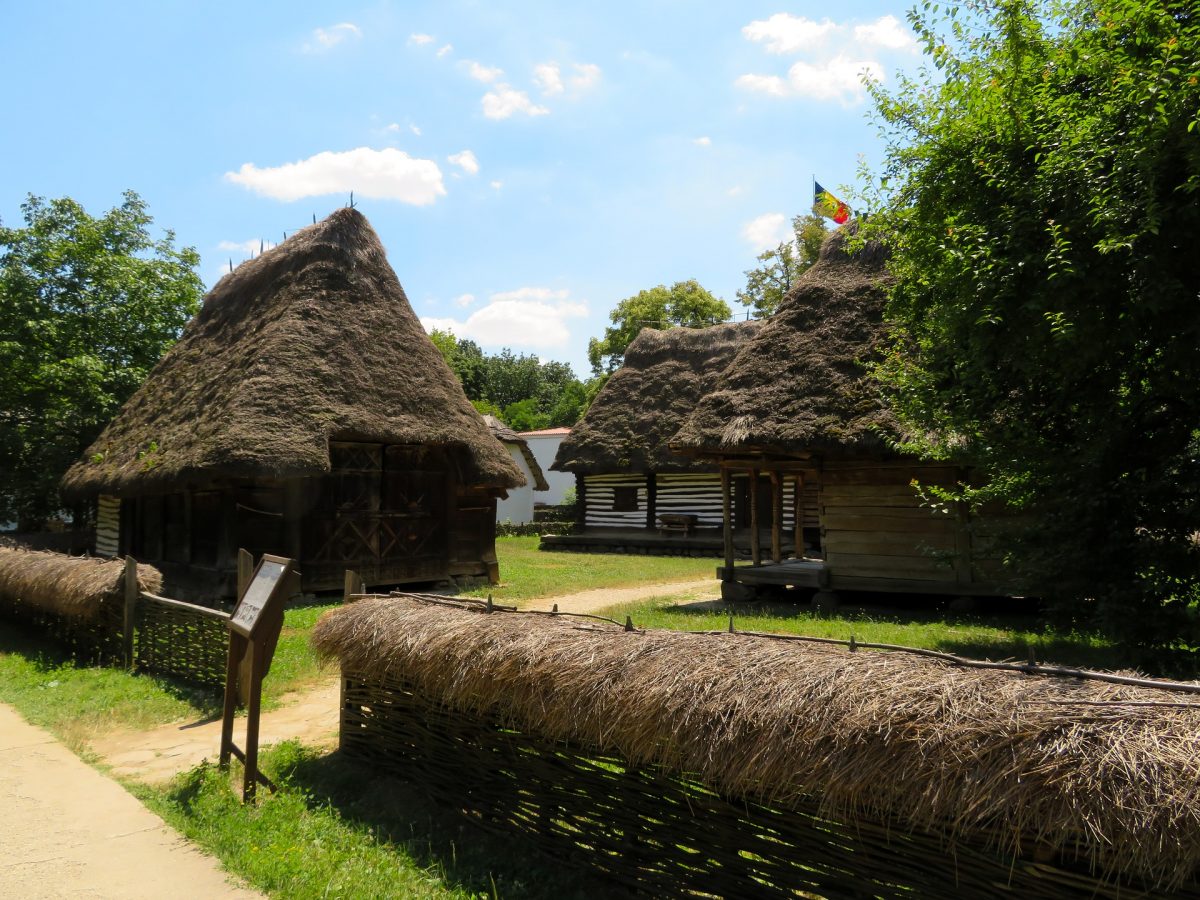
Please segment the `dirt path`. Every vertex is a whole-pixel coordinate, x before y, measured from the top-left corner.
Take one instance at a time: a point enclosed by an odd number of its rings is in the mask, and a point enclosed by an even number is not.
[[[90,748],[117,775],[154,783],[166,781],[176,774],[194,767],[205,759],[216,760],[219,751],[221,723],[219,719],[194,722],[175,722],[147,731],[121,730],[98,736],[90,742]],[[260,722],[260,746],[296,738],[309,745],[332,747],[337,744],[339,687],[337,675],[331,672],[328,678],[310,689],[281,697],[280,707],[263,713]],[[591,590],[568,595],[539,599],[522,604],[522,608],[549,611],[555,603],[562,612],[591,613],[606,607],[656,596],[673,596],[679,602],[689,602],[717,594],[716,581],[710,579]],[[240,744],[244,736],[244,720],[240,718],[235,726],[235,742]]]

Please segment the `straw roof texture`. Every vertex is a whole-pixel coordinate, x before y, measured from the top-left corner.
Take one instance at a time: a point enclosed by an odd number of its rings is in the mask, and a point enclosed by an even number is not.
[[[583,473],[622,471],[637,472],[701,469],[703,464],[673,452],[667,442],[713,387],[736,353],[760,333],[760,322],[741,322],[701,328],[643,329],[627,349],[622,367],[611,376],[582,419],[561,444],[551,469]]]
[[[533,491],[547,491],[549,488],[540,465],[526,441],[522,436],[496,417],[489,414],[483,417],[494,437],[503,444],[516,446],[521,454],[534,480]]]
[[[838,452],[848,454],[872,454],[886,451],[885,435],[895,435],[898,427],[864,366],[879,350],[887,335],[882,318],[888,284],[883,247],[872,241],[852,254],[846,251],[853,228],[847,225],[826,239],[817,262],[804,273],[756,335],[737,354],[718,381],[670,441],[672,448],[691,452],[764,451],[785,453]]]
[[[741,635],[638,631],[526,613],[485,613],[458,605],[394,597],[362,600],[326,613],[311,634],[317,652],[370,679],[404,679],[432,702],[561,741],[621,754],[634,766],[658,765],[694,775],[726,796],[743,796],[788,809],[819,801],[824,814],[920,829],[1018,856],[1088,864],[1107,876],[1122,874],[1168,888],[1195,879],[1200,859],[1200,706],[1181,694],[1160,690],[960,667],[911,654],[875,652]]]
[[[516,465],[497,443],[417,319],[372,227],[356,209],[341,209],[228,274],[209,293],[199,314],[84,456],[63,478],[63,493],[75,497],[98,493],[124,495],[173,489],[187,483],[204,484],[225,476],[292,477],[329,472],[329,438],[461,447],[467,452],[469,479],[503,488],[525,483]]]
[[[0,548],[0,597],[30,605],[52,613],[84,621],[94,621],[99,614],[103,602],[124,602],[124,561],[68,556],[59,553]],[[138,565],[138,584],[144,592],[159,593],[162,587],[162,577],[158,570],[149,565]]]

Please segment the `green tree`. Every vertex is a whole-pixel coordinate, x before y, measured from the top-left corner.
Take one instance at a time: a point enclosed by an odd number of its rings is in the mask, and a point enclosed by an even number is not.
[[[95,219],[70,198],[50,200],[30,195],[21,208],[25,225],[18,228],[0,227],[0,520],[15,517],[22,528],[37,528],[61,506],[56,485],[67,467],[77,459],[172,343],[195,311],[204,288],[195,270],[200,260],[194,248],[176,249],[172,232],[157,240],[150,236],[151,217],[139,195],[128,190],[120,206]]]
[[[614,372],[622,364],[625,351],[643,327],[667,328],[673,326],[700,327],[729,319],[733,313],[727,303],[713,295],[694,280],[676,282],[669,289],[664,285],[657,286],[620,301],[610,314],[611,327],[606,328],[603,337],[589,340],[588,357],[595,376]]]
[[[1196,611],[1200,596],[1200,348],[1200,202],[1200,19],[1191,0],[996,0],[945,19],[911,17],[934,68],[890,94],[874,89],[877,112],[891,146],[879,182],[887,209],[869,228],[889,240],[896,283],[889,310],[899,336],[880,373],[922,452],[974,462],[988,485],[972,499],[998,498],[1023,512],[1029,529],[1009,546],[1012,566],[1061,613],[1105,628],[1162,661],[1176,648],[1197,644]]]
[[[818,260],[821,246],[828,232],[823,217],[810,213],[793,217],[793,238],[757,256],[759,266],[744,273],[747,279],[746,287],[737,292],[738,299],[744,306],[752,308],[758,317],[769,316],[775,311],[783,297],[799,277]]]

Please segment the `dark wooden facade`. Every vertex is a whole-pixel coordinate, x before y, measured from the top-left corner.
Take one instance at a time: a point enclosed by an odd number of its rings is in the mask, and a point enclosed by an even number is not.
[[[321,476],[287,479],[250,478],[221,481],[184,491],[126,498],[121,503],[120,551],[159,566],[177,596],[231,597],[235,592],[237,548],[299,559],[303,591],[340,589],[346,568],[356,571],[371,586],[440,581],[454,577],[499,580],[495,552],[495,513],[497,490],[469,483],[463,476],[463,458],[454,448],[341,441],[330,443],[331,472]]]

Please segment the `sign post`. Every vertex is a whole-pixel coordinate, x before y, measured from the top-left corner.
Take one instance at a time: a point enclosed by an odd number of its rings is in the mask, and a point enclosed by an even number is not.
[[[274,791],[274,785],[258,770],[257,763],[262,682],[268,672],[282,627],[285,600],[298,589],[298,573],[293,560],[265,554],[249,576],[251,557],[244,551],[239,551],[239,601],[228,623],[230,635],[224,702],[220,755],[220,766],[228,767],[231,756],[235,756],[244,764],[243,802],[253,801],[258,782]],[[234,714],[239,700],[247,707],[247,717],[245,749],[239,748],[233,741]]]

